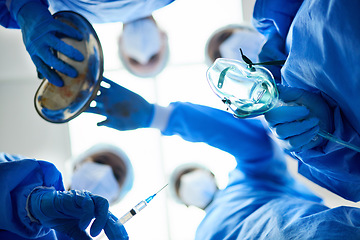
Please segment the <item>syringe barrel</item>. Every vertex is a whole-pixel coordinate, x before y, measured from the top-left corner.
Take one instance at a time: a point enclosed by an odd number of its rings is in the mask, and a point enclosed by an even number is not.
[[[121,217],[118,221],[122,224],[126,223],[129,220],[144,208],[148,205],[147,204],[146,201],[142,201],[140,202],[128,212]]]
[[[130,210],[129,212],[128,212],[123,216],[119,219],[119,222],[122,224],[124,224],[134,216],[134,214],[133,216]]]
[[[142,201],[138,203],[134,208],[136,211],[137,209],[137,212],[141,211],[141,210],[147,206],[147,205],[146,201]]]

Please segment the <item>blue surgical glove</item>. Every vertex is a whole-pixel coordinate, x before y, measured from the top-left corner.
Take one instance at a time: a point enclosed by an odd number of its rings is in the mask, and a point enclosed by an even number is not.
[[[34,221],[40,222],[44,227],[48,227],[65,234],[75,240],[92,239],[85,231],[87,227],[91,222],[95,217],[95,219],[90,229],[90,235],[94,237],[98,235],[103,228],[109,240],[128,239],[127,233],[124,227],[121,223],[117,222],[117,218],[108,210],[109,204],[107,200],[100,196],[94,195],[86,191],[70,190],[72,191],[57,191],[52,188],[37,188],[28,197],[27,209],[30,217]]]
[[[146,101],[146,100],[137,94],[119,85],[108,79],[103,78],[103,82],[109,84],[109,88],[100,86],[100,95],[95,98],[96,103],[96,107],[90,107],[85,111],[92,113],[99,114],[105,116],[106,120],[98,123],[97,126],[105,126],[119,130],[133,130],[139,128],[149,127],[154,113],[154,106]]]
[[[279,97],[283,103],[264,114],[265,118],[273,132],[276,134],[283,146],[290,151],[298,152],[320,146],[325,140],[317,135],[320,128],[329,132],[332,128],[332,119],[330,110],[327,104],[320,95],[297,88],[287,87],[282,85],[278,85]]]
[[[15,15],[17,21],[22,31],[23,40],[27,50],[38,71],[51,83],[59,87],[63,86],[63,82],[59,76],[55,71],[56,70],[70,77],[77,77],[77,71],[71,66],[60,60],[54,55],[54,51],[57,51],[70,58],[76,61],[83,61],[84,57],[80,51],[60,40],[60,37],[67,37],[82,41],[82,34],[72,27],[53,18],[48,9],[47,6],[38,1],[31,1],[22,6]],[[24,1],[12,1],[12,5],[23,2],[25,2]],[[13,6],[12,9],[16,9],[20,6]]]

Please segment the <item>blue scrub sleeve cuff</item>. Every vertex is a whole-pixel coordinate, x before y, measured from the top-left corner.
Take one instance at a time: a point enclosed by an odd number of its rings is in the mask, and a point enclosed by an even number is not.
[[[50,187],[38,186],[39,187],[35,187],[30,193],[27,198],[26,202],[26,206],[27,216],[30,218],[31,222],[35,222],[39,224],[41,224],[38,219],[37,219],[31,214],[30,207],[30,201],[31,197],[30,199],[31,194],[40,189],[51,189],[55,190],[55,188],[54,187]]]
[[[47,0],[7,0],[6,4],[9,10],[12,17],[17,21],[17,16],[21,8],[27,4],[31,2],[35,3],[39,3],[44,5],[44,7],[48,8],[49,6]]]
[[[173,108],[172,104],[167,107],[162,106],[155,104],[154,105],[154,113],[153,118],[151,122],[149,127],[159,129],[161,132],[165,130],[168,124],[169,118],[172,112]]]
[[[52,163],[33,159],[26,159],[4,154],[0,154],[1,162],[0,174],[2,194],[0,194],[0,202],[1,206],[6,206],[1,209],[0,214],[2,217],[0,221],[3,231],[7,231],[27,239],[45,236],[51,229],[33,221],[28,215],[27,202],[29,196],[34,189],[40,186],[49,187],[53,187],[58,190],[63,191],[64,189],[61,174]]]
[[[51,229],[47,227],[45,227],[29,213],[28,208],[28,201],[31,194],[36,188],[25,187],[18,193],[18,198],[14,200],[18,206],[16,211],[18,211],[17,216],[14,216],[14,219],[18,219],[13,223],[11,228],[7,227],[6,230],[13,233],[23,237],[30,238],[38,237],[47,235]],[[17,193],[17,190],[13,191]]]

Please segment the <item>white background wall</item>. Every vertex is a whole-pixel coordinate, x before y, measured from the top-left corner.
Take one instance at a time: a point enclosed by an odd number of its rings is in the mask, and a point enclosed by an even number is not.
[[[23,44],[20,30],[6,29],[0,26],[0,151],[17,154],[21,154],[28,157],[53,161],[60,170],[64,171],[64,163],[71,155],[69,129],[67,124],[57,125],[51,124],[42,119],[37,113],[34,107],[33,101],[36,90],[41,82],[37,77],[35,68]]]

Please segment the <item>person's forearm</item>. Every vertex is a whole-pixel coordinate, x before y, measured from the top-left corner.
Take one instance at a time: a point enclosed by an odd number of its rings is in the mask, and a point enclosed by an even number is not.
[[[2,158],[6,161],[0,162],[0,177],[2,192],[0,195],[0,201],[2,208],[0,208],[0,213],[2,217],[0,220],[0,224],[3,230],[5,230],[27,238],[33,238],[36,236],[46,235],[49,230],[48,228],[44,228],[39,224],[34,224],[28,216],[27,214],[26,207],[27,198],[34,188],[39,187],[53,187],[59,190],[64,190],[62,179],[60,172],[56,169],[54,165],[50,163],[33,159],[18,159],[14,158],[15,161],[11,161],[11,154],[9,158],[5,159],[3,155]],[[14,219],[11,221],[8,219]]]
[[[270,140],[265,129],[260,120],[254,119],[237,119],[229,113],[216,109],[204,106],[188,103],[177,102],[171,104],[172,110],[166,128],[162,131],[163,135],[180,135],[184,140],[192,142],[203,142],[222,150],[231,154],[241,161],[250,161],[267,158],[272,155],[272,150]]]
[[[254,7],[253,16],[252,22],[254,26],[259,32],[268,37],[270,35],[274,33],[274,31],[279,33],[283,39],[285,39],[291,24],[303,1],[304,0],[290,0],[292,1],[284,0],[257,0]],[[280,9],[279,6],[283,6]]]
[[[18,16],[18,14],[22,7],[23,7],[27,4],[32,3],[36,4],[40,4],[47,8],[50,6],[46,0],[6,0],[6,4],[13,18],[16,20]]]

